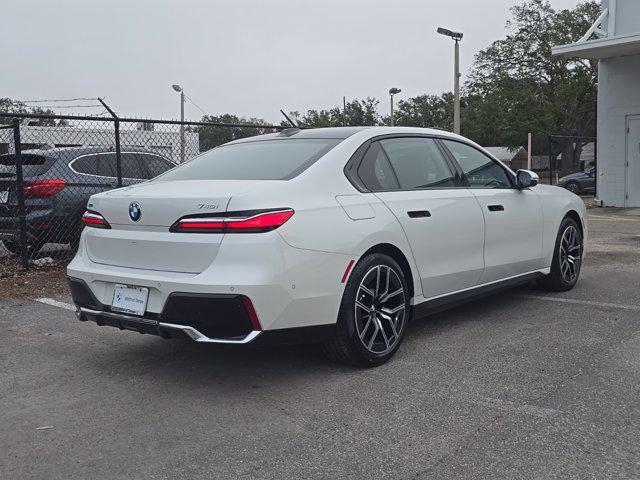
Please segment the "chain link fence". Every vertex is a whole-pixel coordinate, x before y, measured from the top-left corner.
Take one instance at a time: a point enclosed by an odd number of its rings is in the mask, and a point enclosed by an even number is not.
[[[287,127],[271,125],[254,125],[113,118],[0,113],[0,273],[12,272],[19,268],[27,269],[32,265],[64,263],[75,253],[82,228],[81,218],[90,195],[146,181],[203,152],[220,144],[239,138],[278,131]]]

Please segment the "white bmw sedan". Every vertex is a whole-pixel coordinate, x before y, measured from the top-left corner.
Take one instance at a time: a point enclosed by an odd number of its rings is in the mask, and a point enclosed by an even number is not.
[[[71,292],[80,320],[166,337],[185,336],[195,341],[217,344],[254,344],[317,341],[330,358],[360,366],[376,366],[385,362],[397,352],[411,318],[492,292],[535,280],[542,286],[557,291],[572,289],[578,279],[586,240],[586,210],[580,198],[564,189],[538,184],[538,177],[529,170],[514,173],[476,144],[458,135],[430,129],[373,127],[369,128],[288,129],[279,133],[238,140],[208,151],[148,182],[94,195],[88,202],[79,251],[68,267]]]

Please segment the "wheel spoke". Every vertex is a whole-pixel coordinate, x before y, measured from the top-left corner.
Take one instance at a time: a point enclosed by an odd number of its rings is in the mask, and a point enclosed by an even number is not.
[[[359,333],[360,338],[364,341],[364,338],[368,330],[369,326],[373,321],[372,316],[371,317],[369,314],[368,319],[364,327],[363,328],[361,333]]]
[[[384,297],[383,296],[380,300],[381,303],[385,303],[392,298],[404,292],[405,291],[401,288],[391,293],[387,293]]]
[[[380,328],[380,331],[384,340],[386,347],[386,349],[389,349],[390,347],[389,339],[388,339],[386,334],[384,328]]]
[[[377,322],[374,321],[373,323],[375,328],[374,332],[367,346],[368,349],[371,350],[377,336],[379,329]]]
[[[389,315],[392,315],[400,311],[404,310],[405,306],[404,303],[403,303],[394,308],[387,308],[385,307],[381,309],[381,311]]]
[[[356,307],[358,307],[367,312],[368,313],[370,313],[370,308],[361,303],[360,301],[356,300]]]

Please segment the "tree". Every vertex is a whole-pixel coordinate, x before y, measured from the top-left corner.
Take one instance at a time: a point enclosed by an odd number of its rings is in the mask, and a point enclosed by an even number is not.
[[[453,94],[449,92],[438,95],[422,95],[399,101],[394,112],[394,124],[400,126],[408,126],[434,128],[445,130],[452,130],[453,108]]]
[[[51,110],[47,109],[47,110],[37,107],[29,107],[23,102],[17,100],[13,100],[9,98],[0,98],[0,113],[14,113],[27,114],[25,113],[37,114],[54,115],[55,113]],[[44,125],[56,125],[55,120],[47,119],[38,119],[30,122],[31,124]],[[8,117],[0,117],[0,124],[10,124],[13,120]],[[60,123],[62,126],[62,119]]]
[[[370,97],[361,100],[355,99],[346,103],[346,109],[339,106],[326,110],[308,110],[303,116],[297,111],[289,112],[289,116],[300,126],[309,128],[332,127],[343,126],[343,122],[347,126],[370,126],[381,125],[382,119],[376,110],[379,103],[377,99]],[[289,125],[289,122],[282,122],[282,125]]]
[[[539,150],[546,146],[546,134],[563,135],[552,146],[554,156],[562,152],[563,168],[573,164],[583,145],[578,137],[595,136],[595,124],[597,69],[597,62],[579,59],[551,59],[551,46],[570,43],[579,39],[599,15],[599,5],[593,1],[582,3],[570,10],[555,11],[547,0],[528,0],[511,9],[512,19],[506,23],[510,32],[505,39],[496,41],[476,55],[474,64],[465,85],[466,107],[463,112],[463,133],[482,144],[504,145],[514,148],[523,144],[528,132],[543,133],[535,137]]]
[[[268,133],[273,133],[273,129],[260,127],[246,127],[242,126],[226,127],[200,126],[190,128],[190,130],[199,134],[199,141],[200,151],[205,151],[225,143],[242,138]],[[236,124],[269,125],[265,120],[258,118],[247,118],[241,117],[231,114],[225,114],[217,116],[207,115],[202,117],[202,122],[217,123]]]

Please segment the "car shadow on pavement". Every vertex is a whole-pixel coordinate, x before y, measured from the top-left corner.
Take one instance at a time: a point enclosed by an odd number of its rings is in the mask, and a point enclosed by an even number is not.
[[[310,378],[332,380],[337,375],[343,376],[360,375],[364,370],[331,362],[322,355],[318,345],[311,344],[271,347],[231,346],[198,344],[186,339],[163,340],[152,336],[135,336],[130,341],[121,342],[130,332],[122,332],[122,338],[115,332],[117,336],[108,342],[108,348],[95,352],[87,362],[105,375],[125,376],[185,386],[198,384],[217,385],[216,390],[233,387],[261,388],[266,385],[295,383],[296,379],[306,383]],[[458,307],[414,320],[409,326],[404,344],[394,359],[378,369],[394,369],[394,362],[408,355],[419,355],[420,347],[432,341],[432,337],[474,322],[482,322],[499,314],[508,316],[515,299],[508,293],[484,298]],[[407,343],[418,346],[418,348],[407,348]]]

